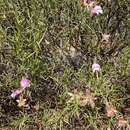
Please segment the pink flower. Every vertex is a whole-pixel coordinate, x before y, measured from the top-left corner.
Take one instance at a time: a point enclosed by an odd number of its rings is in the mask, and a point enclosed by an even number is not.
[[[101,70],[100,65],[96,63],[95,62],[92,66],[93,73],[94,73]]]
[[[28,79],[24,78],[20,81],[21,88],[26,89],[24,88],[29,87],[30,83],[30,81]]]
[[[103,11],[101,7],[102,6],[97,5],[91,9],[91,14],[92,16],[96,16],[103,13]]]
[[[11,94],[11,97],[14,98],[20,95],[22,91],[20,90],[13,90]]]

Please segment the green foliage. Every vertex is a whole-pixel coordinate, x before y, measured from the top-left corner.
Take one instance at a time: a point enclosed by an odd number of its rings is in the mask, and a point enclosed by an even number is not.
[[[106,117],[105,103],[108,102],[112,103],[119,111],[118,115],[124,116],[129,123],[130,120],[128,115],[123,111],[125,107],[129,107],[129,98],[128,96],[130,92],[129,86],[130,82],[130,64],[129,59],[130,49],[129,45],[130,33],[130,2],[127,0],[114,0],[110,2],[107,0],[100,0],[99,4],[103,7],[103,14],[93,17],[91,16],[86,7],[81,6],[80,0],[1,0],[0,3],[0,102],[0,125],[3,129],[7,126],[16,130],[43,129],[61,129],[65,130],[70,129],[91,129],[97,130],[102,127],[104,130],[109,128],[114,129],[115,127],[116,121],[115,117],[111,118]],[[18,108],[16,101],[10,98],[11,90],[19,87],[19,82],[22,77],[27,75],[32,84],[25,94],[31,103],[32,107],[28,110]],[[83,92],[86,88],[90,89],[93,96],[97,98],[95,102],[95,107],[93,110],[89,105],[81,106],[78,100],[68,103],[69,99],[68,93],[72,93],[76,89]],[[101,72],[97,75],[93,74],[91,67],[96,56],[97,61],[101,66]],[[102,46],[102,34],[110,34],[110,46],[108,47],[104,45]],[[34,106],[39,102],[40,106],[39,110],[35,111]]]

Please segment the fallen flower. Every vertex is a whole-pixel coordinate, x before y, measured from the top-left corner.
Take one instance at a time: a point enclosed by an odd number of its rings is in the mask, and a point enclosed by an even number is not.
[[[110,39],[111,35],[109,34],[102,34],[102,38],[100,42],[100,47],[102,50],[107,52],[112,46]]]
[[[107,117],[113,117],[117,112],[117,110],[111,105],[107,105],[106,108],[106,113]]]
[[[128,124],[126,120],[122,117],[119,117],[117,123],[117,127],[119,128],[123,128],[127,127],[127,123]]]
[[[74,100],[78,100],[79,101],[79,105],[82,106],[90,105],[93,109],[95,107],[95,103],[94,100],[95,102],[95,97],[92,96],[90,89],[86,89],[86,92],[84,93],[81,91],[77,91],[77,88],[76,90],[75,88],[74,93],[68,93],[69,97],[70,95],[71,97],[68,102],[72,102]]]
[[[108,43],[109,42],[110,34],[102,34],[102,37],[101,42],[105,41],[106,42]]]
[[[98,72],[101,70],[100,65],[96,63],[95,62],[92,66],[92,69],[93,73]]]
[[[95,1],[90,1],[88,5],[88,9],[89,11],[97,5],[97,2]]]
[[[13,90],[11,94],[11,97],[14,98],[20,95],[22,91],[20,90]]]
[[[41,108],[40,107],[39,101],[37,104],[33,106],[33,110],[35,111],[37,111]]]
[[[24,99],[21,95],[20,98],[17,100],[16,100],[18,104],[18,107],[24,107],[26,104],[26,99]]]
[[[92,96],[92,94],[90,90],[91,89],[86,89],[86,90],[85,94],[81,96],[80,101],[80,105],[83,106],[87,105],[87,104],[91,106],[93,109],[95,106],[95,102],[94,102],[96,98]]]
[[[102,6],[96,5],[95,7],[91,8],[91,14],[92,16],[96,16],[103,13],[103,11],[101,7]]]
[[[29,87],[30,83],[30,81],[28,79],[24,78],[20,81],[20,85],[22,89],[26,89],[24,88]]]
[[[81,4],[81,6],[87,6],[88,5],[87,0],[80,0]]]
[[[95,7],[97,3],[95,0],[80,0],[81,2],[81,6],[86,7],[89,12],[91,12],[91,9]]]

